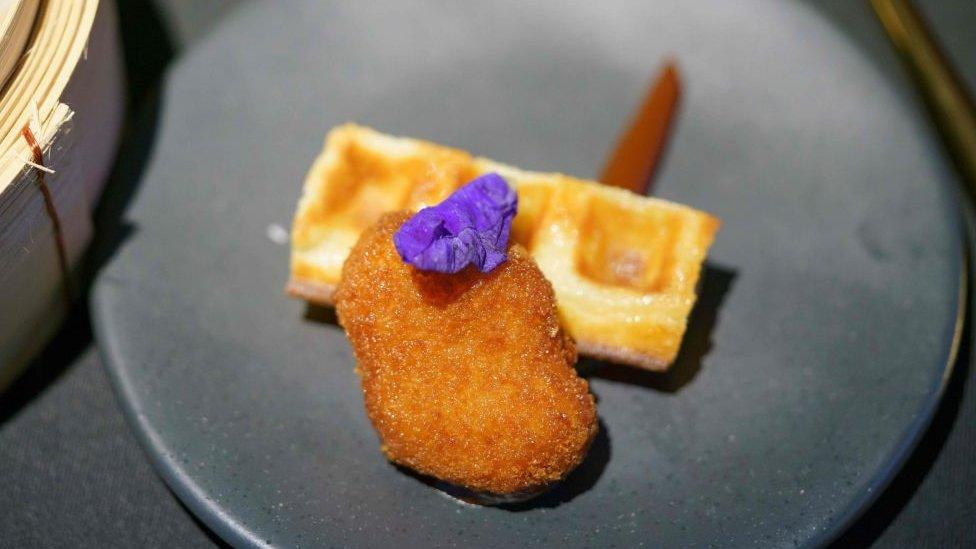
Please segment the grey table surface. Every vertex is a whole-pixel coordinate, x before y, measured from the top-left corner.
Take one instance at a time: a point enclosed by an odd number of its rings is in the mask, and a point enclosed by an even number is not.
[[[22,547],[209,546],[222,543],[187,512],[156,475],[125,422],[110,387],[91,336],[87,307],[79,305],[56,337],[22,377],[0,399],[0,546]],[[838,541],[838,545],[891,547],[916,546],[976,546],[976,522],[973,507],[976,491],[976,399],[973,387],[976,372],[970,366],[972,354],[967,344],[940,409],[928,433],[894,482],[856,525]],[[133,106],[149,93],[166,64],[244,0],[118,0]],[[919,4],[972,90],[976,88],[976,3],[971,0],[919,0]],[[904,92],[921,108],[867,3],[848,0],[811,1],[876,58],[880,67],[905,83]]]

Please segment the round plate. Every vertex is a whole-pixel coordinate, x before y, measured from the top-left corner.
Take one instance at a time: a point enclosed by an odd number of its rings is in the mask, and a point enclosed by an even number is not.
[[[854,45],[807,5],[770,0],[591,3],[532,3],[352,2],[337,4],[309,0],[295,3],[258,2],[240,10],[178,63],[164,83],[155,120],[144,119],[147,155],[116,250],[97,282],[94,305],[99,342],[127,413],[169,486],[217,533],[234,544],[301,546],[551,545],[786,545],[822,542],[838,532],[883,488],[927,422],[943,387],[959,317],[961,246],[952,182],[918,114]],[[364,411],[349,345],[338,326],[283,294],[289,254],[274,225],[288,226],[306,172],[330,127],[351,119],[396,134],[428,138],[523,167],[592,177],[664,55],[678,58],[686,83],[677,129],[658,179],[657,194],[712,212],[724,219],[681,355],[671,374],[662,375],[584,362],[601,417],[601,434],[583,466],[556,490],[526,505],[486,509],[462,505],[386,462]]]

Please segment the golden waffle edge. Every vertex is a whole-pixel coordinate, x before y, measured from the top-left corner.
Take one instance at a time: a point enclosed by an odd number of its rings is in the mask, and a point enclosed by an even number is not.
[[[362,231],[386,212],[401,209],[415,210],[440,202],[459,186],[486,172],[498,172],[517,190],[520,205],[512,229],[512,239],[526,247],[554,288],[561,320],[582,354],[653,370],[665,370],[676,357],[696,295],[701,266],[721,222],[709,214],[675,203],[649,197],[560,174],[528,172],[444,146],[414,139],[394,137],[349,123],[333,129],[326,138],[324,150],[314,162],[306,178],[292,228],[291,276],[286,288],[289,294],[319,304],[331,305],[344,261]]]

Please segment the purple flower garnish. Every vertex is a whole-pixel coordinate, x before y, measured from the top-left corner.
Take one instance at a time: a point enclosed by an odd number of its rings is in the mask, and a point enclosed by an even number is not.
[[[404,223],[393,237],[396,249],[404,261],[422,270],[446,273],[456,273],[472,263],[482,272],[488,273],[507,259],[506,250],[512,222],[517,210],[517,194],[498,173],[488,173],[473,180],[458,189],[440,204],[422,209]]]

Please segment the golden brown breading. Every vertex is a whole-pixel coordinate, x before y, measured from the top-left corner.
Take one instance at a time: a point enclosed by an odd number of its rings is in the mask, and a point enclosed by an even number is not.
[[[344,265],[337,295],[337,314],[352,343],[358,363],[367,412],[382,441],[382,449],[391,461],[475,492],[499,496],[536,492],[563,478],[582,461],[597,430],[596,408],[586,382],[575,373],[576,348],[560,327],[552,288],[526,251],[518,246],[510,248],[508,261],[486,275],[470,267],[455,275],[421,272],[403,262],[393,247],[392,235],[409,216],[405,211],[388,214],[364,232]]]

